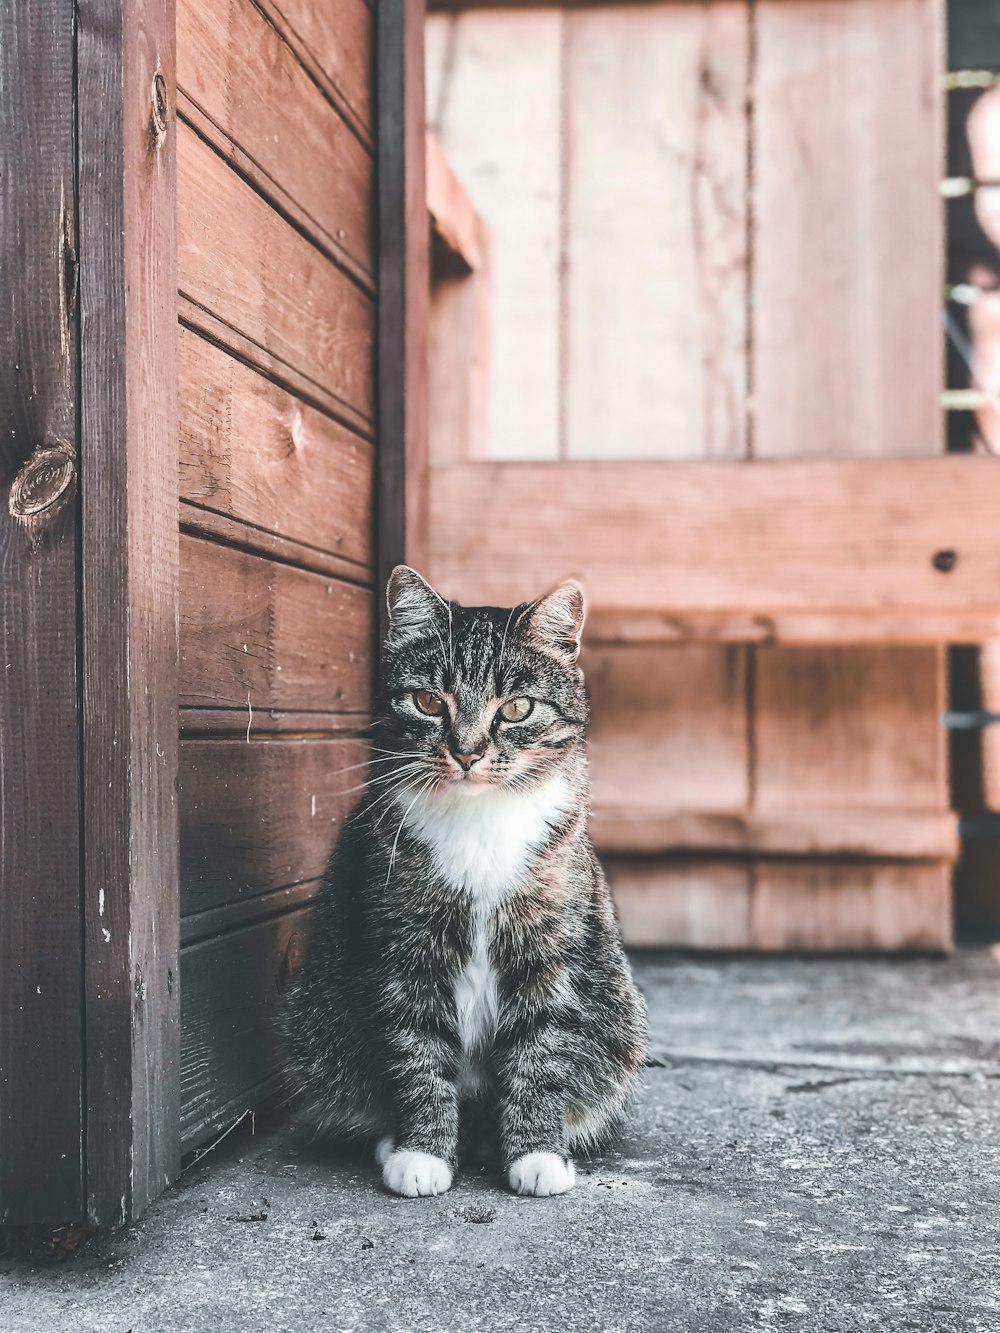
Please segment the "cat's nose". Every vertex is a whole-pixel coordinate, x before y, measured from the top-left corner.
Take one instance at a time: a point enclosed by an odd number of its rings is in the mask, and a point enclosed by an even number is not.
[[[481,760],[485,752],[483,751],[476,753],[465,754],[452,751],[453,756],[466,773],[471,769],[473,765]]]

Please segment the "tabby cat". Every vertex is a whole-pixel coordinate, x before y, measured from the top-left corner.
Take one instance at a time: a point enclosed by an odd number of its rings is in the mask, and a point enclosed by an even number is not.
[[[568,1191],[576,1181],[571,1153],[597,1148],[619,1125],[647,1047],[646,1013],[626,960],[607,885],[587,835],[588,789],[585,738],[589,704],[578,658],[584,614],[581,588],[571,581],[542,599],[510,608],[468,608],[443,600],[414,570],[400,565],[387,583],[389,619],[368,783],[359,805],[346,824],[315,909],[311,948],[290,995],[284,1018],[291,1084],[306,1117],[318,1133],[373,1144],[386,1188],[400,1195],[435,1195],[450,1188],[460,1155],[460,1134],[498,1152],[510,1188],[523,1195],[552,1195]]]

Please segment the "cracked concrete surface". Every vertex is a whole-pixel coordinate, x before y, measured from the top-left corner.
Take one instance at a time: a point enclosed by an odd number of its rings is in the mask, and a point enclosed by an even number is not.
[[[911,1330],[1000,1333],[1000,969],[986,952],[941,960],[639,958],[637,971],[652,1005],[654,1058],[629,1130],[613,1152],[581,1167],[577,1189],[561,1199],[530,1200],[508,1196],[492,1173],[460,1175],[451,1194],[432,1200],[398,1200],[382,1194],[374,1167],[304,1144],[290,1128],[253,1137],[236,1135],[190,1170],[134,1229],[96,1239],[59,1267],[0,1259],[0,1324],[8,1333],[205,1331],[317,1333],[321,1330],[675,1330],[708,1333],[749,1330]]]

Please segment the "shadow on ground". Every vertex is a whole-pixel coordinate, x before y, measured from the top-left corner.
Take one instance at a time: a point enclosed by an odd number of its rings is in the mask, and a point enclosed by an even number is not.
[[[637,968],[653,1014],[654,1058],[629,1130],[613,1152],[580,1167],[578,1188],[562,1198],[535,1200],[510,1197],[490,1171],[461,1175],[450,1195],[426,1201],[386,1197],[369,1163],[307,1145],[290,1130],[232,1139],[189,1171],[135,1229],[96,1239],[60,1266],[0,1259],[0,1321],[7,1333],[187,1333],[317,1333],[321,1330],[692,1330],[923,1330],[1000,1331],[1000,969],[984,951],[941,961],[639,958]]]

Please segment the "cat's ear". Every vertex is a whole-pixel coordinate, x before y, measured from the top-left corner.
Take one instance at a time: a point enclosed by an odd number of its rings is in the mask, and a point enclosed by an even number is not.
[[[573,665],[579,656],[585,613],[584,593],[581,585],[574,580],[568,580],[529,607],[522,621],[528,640],[566,665]]]
[[[447,613],[447,605],[426,580],[408,565],[398,565],[392,571],[388,580],[386,596],[389,619],[387,641],[390,647],[397,647],[409,640],[424,636],[438,625],[440,618]]]

